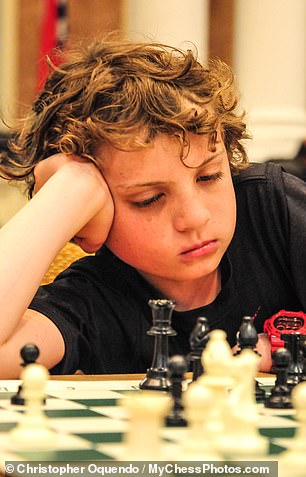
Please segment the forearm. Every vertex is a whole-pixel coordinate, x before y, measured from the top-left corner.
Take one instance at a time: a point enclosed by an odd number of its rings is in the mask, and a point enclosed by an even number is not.
[[[0,344],[5,342],[12,333],[27,308],[52,260],[63,246],[101,209],[103,202],[103,189],[98,187],[97,178],[89,168],[93,165],[71,164],[60,169],[45,185],[39,192],[12,220],[0,230]]]

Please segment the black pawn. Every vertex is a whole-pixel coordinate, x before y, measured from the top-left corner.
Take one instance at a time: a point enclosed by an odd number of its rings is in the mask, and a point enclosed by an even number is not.
[[[266,408],[285,409],[292,408],[293,406],[291,400],[291,394],[289,386],[287,384],[287,370],[290,363],[291,357],[290,352],[285,348],[279,348],[272,353],[273,366],[276,374],[276,381],[274,386],[271,391],[271,395],[266,399],[264,404]]]
[[[303,370],[303,363],[301,350],[301,346],[304,342],[303,335],[297,333],[287,334],[283,333],[285,334],[281,334],[281,339],[284,341],[285,347],[290,352],[291,358],[288,368],[287,373],[287,384],[292,391],[293,387],[297,384],[302,380]]]
[[[171,323],[172,313],[176,304],[172,300],[160,299],[155,300],[149,300],[149,306],[151,307],[153,319],[153,324],[147,334],[155,337],[154,346],[154,353],[151,367],[147,371],[146,377],[143,380],[139,385],[140,389],[146,389],[164,391],[168,391],[171,384],[168,375],[168,362],[169,358],[168,345],[168,337],[177,335],[176,331],[172,328]]]
[[[249,316],[244,316],[242,323],[237,334],[237,342],[238,348],[234,355],[238,355],[245,349],[250,349],[259,355],[258,350],[257,352],[256,347],[258,340],[258,333],[254,325],[254,320]],[[257,402],[263,402],[265,398],[265,392],[260,386],[257,380],[255,380],[255,396]]]
[[[187,365],[186,361],[184,357],[179,355],[175,355],[169,359],[168,366],[170,383],[171,381],[170,389],[173,399],[173,405],[172,409],[170,413],[166,418],[166,425],[170,427],[178,426],[183,427],[187,426],[187,422],[184,416],[184,408],[182,404],[182,386],[184,379],[184,375],[187,370]]]
[[[27,344],[21,348],[20,354],[23,360],[22,364],[20,365],[24,367],[30,364],[35,363],[39,355],[39,351],[38,347],[34,344]],[[24,405],[25,401],[23,397],[22,396],[22,384],[18,385],[18,390],[16,394],[11,397],[11,404],[16,405]]]
[[[234,355],[239,355],[243,349],[250,349],[256,352],[256,347],[258,340],[258,334],[256,329],[254,325],[252,317],[248,316],[244,316],[241,325],[237,334],[237,342],[238,348]]]
[[[209,335],[210,327],[209,329],[208,319],[205,317],[198,317],[197,322],[190,335],[189,342],[191,351],[188,356],[188,360],[192,366],[192,381],[196,381],[204,372],[201,360],[202,354],[204,350],[209,339]]]

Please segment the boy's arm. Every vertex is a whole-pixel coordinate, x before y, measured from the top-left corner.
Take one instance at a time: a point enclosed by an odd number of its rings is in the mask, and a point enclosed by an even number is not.
[[[26,342],[34,342],[40,347],[41,355],[39,361],[49,367],[54,366],[62,358],[64,351],[63,338],[54,324],[44,316],[32,310],[26,311],[51,262],[64,245],[81,230],[85,230],[83,238],[89,248],[93,250],[99,248],[107,237],[113,218],[113,203],[105,181],[96,167],[92,163],[70,160],[56,171],[28,204],[15,215],[0,231],[0,377],[14,377],[18,375],[20,359],[19,355],[20,349]]]
[[[35,180],[34,193],[37,193],[51,177],[65,165],[72,163],[72,168],[76,162],[80,165],[80,171],[83,163],[84,164],[91,168],[92,172],[97,175],[98,181],[101,185],[106,195],[106,205],[101,212],[99,211],[97,215],[91,218],[89,222],[84,225],[76,234],[73,238],[75,243],[77,243],[85,252],[92,253],[98,250],[105,241],[105,226],[108,232],[112,222],[114,212],[112,199],[107,185],[96,167],[91,163],[76,156],[68,156],[62,153],[58,153],[40,162],[35,168]]]
[[[59,330],[51,320],[42,314],[34,310],[28,309],[19,321],[14,331],[8,340],[4,344],[0,346],[0,358],[1,362],[0,375],[0,379],[18,379],[23,368],[21,366],[22,359],[20,356],[20,351],[23,346],[28,343],[33,343],[38,346],[40,353],[39,357],[37,361],[50,369],[60,362],[64,356],[65,350],[64,340]],[[14,294],[12,294],[12,301],[14,298]]]

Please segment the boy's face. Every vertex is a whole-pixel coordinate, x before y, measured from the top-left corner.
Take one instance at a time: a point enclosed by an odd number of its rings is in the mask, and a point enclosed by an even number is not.
[[[134,152],[125,152],[119,151],[108,145],[103,145],[97,155],[102,164],[102,170],[114,200],[115,212],[113,224],[106,243],[110,250],[121,259],[135,268],[154,285],[162,289],[165,283],[182,281],[188,283],[216,273],[221,259],[233,236],[236,218],[236,204],[229,164],[223,141],[219,137],[215,153],[208,150],[208,136],[190,134],[190,150],[185,162],[190,168],[186,167],[179,158],[180,148],[177,140],[161,133],[154,142],[154,146]]]

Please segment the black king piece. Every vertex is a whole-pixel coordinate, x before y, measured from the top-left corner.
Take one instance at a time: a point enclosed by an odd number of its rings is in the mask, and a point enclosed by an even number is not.
[[[168,374],[168,361],[169,357],[168,346],[168,337],[177,335],[176,331],[172,328],[171,323],[172,313],[175,306],[175,302],[171,300],[161,299],[153,299],[148,302],[152,311],[153,323],[152,327],[148,330],[147,334],[155,337],[154,346],[154,353],[151,367],[147,371],[146,377],[143,380],[139,385],[140,389],[146,389],[164,391],[168,391],[171,385]]]

